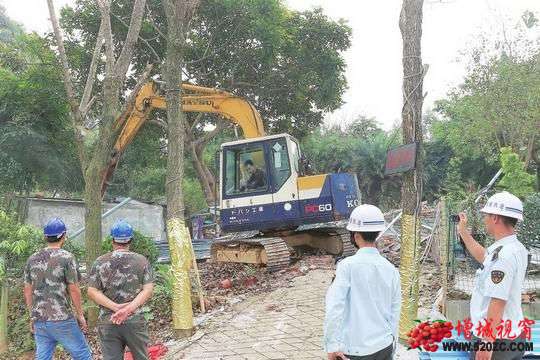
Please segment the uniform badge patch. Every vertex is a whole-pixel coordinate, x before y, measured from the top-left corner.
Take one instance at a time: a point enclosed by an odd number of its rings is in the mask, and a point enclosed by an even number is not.
[[[494,270],[491,273],[491,279],[494,284],[496,284],[500,283],[503,279],[505,275],[504,271]]]

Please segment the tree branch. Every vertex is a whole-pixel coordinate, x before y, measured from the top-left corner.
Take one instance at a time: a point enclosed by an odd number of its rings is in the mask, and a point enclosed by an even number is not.
[[[167,130],[168,125],[167,124],[164,120],[158,119],[153,119],[149,120],[149,123],[152,123],[159,126],[160,127],[165,130]]]
[[[165,40],[167,40],[167,38],[164,34],[159,28],[155,22],[151,14],[151,12],[149,7],[146,3],[147,14],[148,12],[148,18],[152,26],[157,33]]]
[[[106,65],[106,74],[112,75],[114,67],[115,61],[113,39],[112,34],[112,30],[110,20],[110,0],[98,0],[98,3],[100,10],[102,18],[103,30],[104,31],[103,36],[105,43]]]
[[[195,146],[203,146],[205,145],[214,138],[217,134],[221,132],[231,124],[221,121],[219,121],[216,125],[215,129],[211,130],[213,131],[208,132],[203,136],[195,140]]]
[[[231,44],[239,28],[239,24],[236,24],[236,25],[228,41],[225,42],[219,46],[213,49],[211,53],[207,54],[211,47],[213,39],[213,32],[211,37],[208,42],[208,45],[205,50],[201,58],[185,62],[186,65],[193,65],[205,60],[216,55],[218,51],[222,49]]]
[[[119,78],[125,76],[129,67],[134,50],[140,31],[144,14],[146,0],[135,0],[128,30],[124,44],[115,66],[115,75]]]
[[[58,49],[60,60],[62,65],[64,85],[70,107],[71,116],[78,153],[82,168],[86,167],[86,159],[84,150],[83,137],[81,130],[83,126],[83,119],[74,89],[68,61],[65,49],[64,42],[54,7],[53,0],[47,0],[50,17]]]
[[[91,108],[95,102],[97,98],[96,96],[93,96],[88,102],[85,107],[81,109],[81,112],[83,115],[84,118],[88,112]]]
[[[102,21],[97,37],[95,46],[90,66],[88,75],[81,100],[80,105],[82,116],[84,117],[87,111],[90,107],[89,103],[90,103],[93,86],[95,82],[96,78],[97,67],[103,44],[103,21]]]
[[[198,113],[195,118],[190,127],[190,132],[193,133],[197,125],[200,121],[203,115],[203,113]]]
[[[160,57],[156,51],[151,45],[148,40],[139,35],[138,38],[140,40],[146,45],[153,54],[159,64],[160,63],[162,62],[162,58]],[[129,26],[125,21],[115,14],[113,13],[111,13],[119,22],[127,28],[129,28]]]

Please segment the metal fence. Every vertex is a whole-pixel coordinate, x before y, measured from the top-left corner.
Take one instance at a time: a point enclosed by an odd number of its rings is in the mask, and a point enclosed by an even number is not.
[[[447,297],[457,299],[466,299],[470,297],[474,286],[475,273],[479,269],[481,264],[476,261],[470,254],[465,247],[457,232],[456,225],[446,216],[447,233],[448,255],[447,272],[448,282]],[[529,263],[525,279],[522,290],[524,302],[530,302],[535,300],[540,291],[540,248],[530,246],[526,245],[529,252]],[[477,240],[486,247],[493,243],[494,239],[488,236],[478,236]],[[527,243],[526,240],[521,242]],[[448,208],[445,212],[448,213]],[[443,236],[442,241],[445,241]]]

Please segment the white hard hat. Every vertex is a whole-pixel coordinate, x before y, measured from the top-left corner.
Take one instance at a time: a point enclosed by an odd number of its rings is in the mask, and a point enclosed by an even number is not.
[[[363,204],[355,208],[352,212],[349,219],[346,229],[353,232],[379,232],[384,230],[385,226],[385,220],[382,211],[376,206],[367,204]]]
[[[523,205],[520,199],[514,195],[508,192],[504,191],[504,192],[497,193],[490,197],[484,207],[480,211],[484,213],[491,214],[500,215],[521,220],[523,220]]]

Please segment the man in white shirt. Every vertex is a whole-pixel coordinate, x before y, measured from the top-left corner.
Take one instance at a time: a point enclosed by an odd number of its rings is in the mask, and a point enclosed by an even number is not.
[[[528,252],[521,242],[517,239],[514,229],[518,220],[523,220],[523,207],[521,201],[515,196],[507,192],[502,192],[491,196],[481,211],[484,215],[484,223],[488,234],[494,237],[496,241],[486,249],[473,239],[467,228],[467,216],[461,212],[458,227],[458,231],[471,255],[483,265],[477,271],[470,306],[470,312],[475,340],[494,344],[496,351],[479,351],[471,354],[471,358],[478,360],[517,360],[523,357],[524,351],[517,349],[513,351],[503,351],[501,346],[510,348],[512,340],[523,343],[523,339],[515,339],[522,334],[524,319],[521,306],[521,290],[527,268]]]
[[[392,359],[394,344],[397,339],[398,325],[401,300],[400,280],[398,270],[380,254],[375,246],[375,241],[380,232],[384,230],[385,222],[381,210],[374,206],[365,204],[355,208],[351,214],[347,227],[351,235],[351,241],[358,249],[356,254],[345,259],[338,263],[335,278],[326,295],[326,314],[324,328],[324,341],[329,360],[339,359],[386,360]]]

